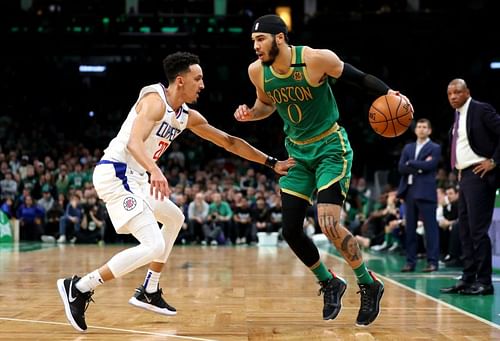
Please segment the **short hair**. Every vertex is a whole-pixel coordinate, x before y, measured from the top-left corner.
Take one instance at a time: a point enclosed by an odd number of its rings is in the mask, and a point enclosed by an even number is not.
[[[163,60],[163,66],[165,74],[169,84],[174,82],[177,76],[183,73],[188,72],[191,65],[198,64],[200,63],[199,57],[197,55],[187,52],[176,52],[169,55]]]
[[[448,190],[452,190],[456,193],[458,192],[458,188],[454,185],[450,185],[445,188],[446,192]]]
[[[417,124],[420,123],[426,123],[431,130],[432,128],[432,126],[430,120],[426,119],[427,118],[422,118],[418,120],[417,123]]]

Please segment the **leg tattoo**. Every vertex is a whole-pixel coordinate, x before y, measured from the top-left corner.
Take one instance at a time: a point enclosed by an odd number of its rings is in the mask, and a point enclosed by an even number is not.
[[[330,240],[336,240],[340,238],[340,235],[338,229],[339,225],[335,218],[330,215],[326,214],[325,214],[318,217],[320,226],[322,226],[324,230],[325,233]]]
[[[341,250],[350,261],[356,261],[360,259],[361,259],[361,253],[358,245],[357,242],[354,237],[350,234],[349,234],[347,235],[346,235],[341,244]]]

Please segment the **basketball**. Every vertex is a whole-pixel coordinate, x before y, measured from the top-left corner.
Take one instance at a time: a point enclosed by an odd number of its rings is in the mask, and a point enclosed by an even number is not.
[[[396,137],[402,135],[409,127],[413,118],[413,111],[410,105],[403,97],[394,95],[383,95],[376,99],[372,104],[369,110],[369,122],[374,131],[379,135],[390,138]]]

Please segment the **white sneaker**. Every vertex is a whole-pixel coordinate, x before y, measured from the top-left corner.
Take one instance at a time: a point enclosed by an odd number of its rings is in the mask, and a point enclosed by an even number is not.
[[[217,246],[218,244],[216,240],[212,240],[210,243],[211,246]]]
[[[378,251],[376,252],[382,251],[388,248],[388,244],[384,241],[383,243],[379,245],[375,245],[370,248],[373,251]]]
[[[42,235],[41,238],[42,242],[47,243],[55,243],[56,241],[55,237],[50,235]]]
[[[391,252],[393,252],[399,249],[399,244],[398,242],[394,242],[391,247],[389,247],[388,251]]]
[[[74,235],[70,240],[71,245],[72,244],[76,244],[75,243],[77,239]]]
[[[61,235],[57,240],[57,243],[65,243],[66,241],[66,237],[65,235]]]

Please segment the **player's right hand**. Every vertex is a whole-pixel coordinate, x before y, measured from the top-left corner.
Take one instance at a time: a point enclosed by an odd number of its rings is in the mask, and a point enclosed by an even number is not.
[[[390,94],[402,97],[410,106],[412,112],[414,112],[414,109],[408,97],[404,95],[398,91],[390,89],[391,90],[388,90],[387,94]]]
[[[157,200],[163,201],[166,196],[168,198],[171,193],[169,187],[168,182],[166,178],[157,166],[150,174],[150,195],[153,196]]]
[[[239,121],[249,121],[253,118],[253,114],[250,108],[245,104],[241,105],[239,105],[234,114],[235,119]]]

